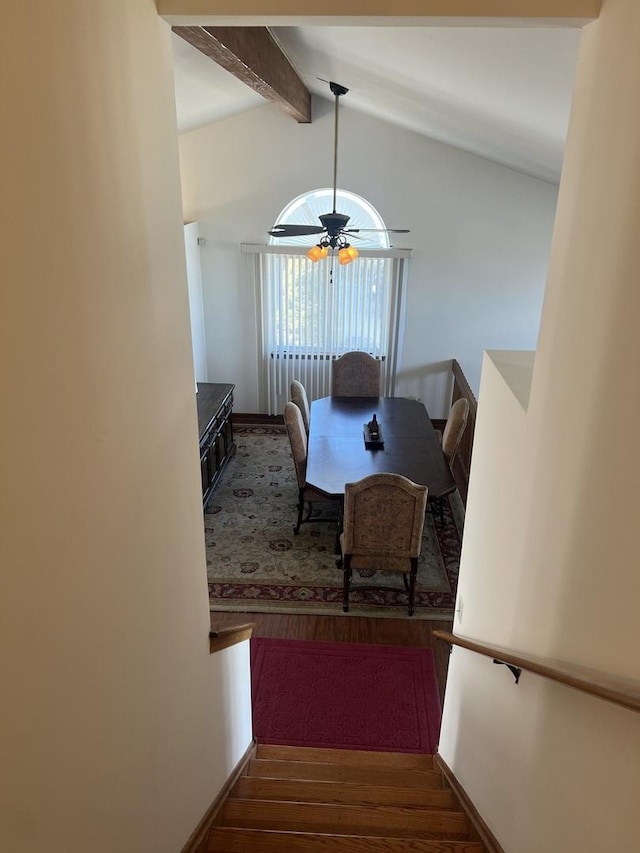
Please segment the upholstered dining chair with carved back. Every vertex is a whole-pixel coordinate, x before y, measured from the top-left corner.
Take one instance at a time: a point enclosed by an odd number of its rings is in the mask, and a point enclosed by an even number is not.
[[[344,354],[332,362],[332,396],[380,397],[381,373],[381,362],[365,352],[353,351]]]
[[[345,485],[343,520],[343,532],[340,538],[342,558],[337,564],[342,565],[344,576],[343,610],[348,613],[350,591],[353,571],[359,569],[389,572],[401,572],[408,595],[408,614],[413,615],[418,562],[421,550],[427,498],[427,487],[415,483],[401,475],[390,473],[378,473]]]
[[[463,436],[467,424],[469,413],[469,404],[467,398],[460,398],[453,403],[448,416],[442,436],[442,448],[445,456],[450,467],[452,466]]]
[[[307,394],[304,386],[300,381],[293,379],[290,384],[290,393],[291,401],[297,405],[301,413],[306,434],[308,435],[309,431],[310,417],[310,408]]]
[[[289,440],[295,469],[298,488],[298,511],[297,520],[293,530],[294,534],[298,534],[302,523],[310,521],[326,521],[336,523],[338,519],[337,515],[312,517],[313,503],[331,503],[339,510],[339,501],[330,499],[325,494],[306,484],[307,449],[308,443],[301,412],[297,405],[290,401],[285,404],[284,413],[284,420]],[[307,506],[307,512],[304,516],[305,502]]]
[[[452,405],[443,431],[441,435],[442,451],[451,469],[465,431],[469,414],[469,404],[467,398],[459,398]],[[439,498],[430,503],[434,516],[438,516],[442,525],[444,522],[444,498]]]

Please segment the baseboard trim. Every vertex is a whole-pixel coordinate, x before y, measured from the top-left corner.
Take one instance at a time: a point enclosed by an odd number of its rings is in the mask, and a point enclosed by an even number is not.
[[[251,413],[238,413],[234,411],[232,414],[232,420],[233,424],[243,425],[244,424],[249,425],[253,424],[268,425],[284,425],[284,419],[282,415],[271,415]]]
[[[503,849],[479,813],[477,809],[451,769],[437,752],[433,757],[435,766],[439,769],[459,801],[471,824],[483,846],[485,853],[506,853]]]
[[[258,742],[254,738],[246,751],[230,775],[223,787],[213,801],[182,849],[180,853],[206,853],[208,837],[211,828],[217,815],[237,780],[243,775],[250,760],[254,757]]]

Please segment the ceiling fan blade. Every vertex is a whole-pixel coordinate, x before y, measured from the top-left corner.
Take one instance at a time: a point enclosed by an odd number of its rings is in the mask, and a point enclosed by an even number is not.
[[[344,233],[348,233],[352,234],[361,232],[364,233],[410,233],[410,229],[383,229],[361,228],[353,228],[351,229],[343,229]]]
[[[298,236],[313,235],[323,233],[326,229],[321,226],[313,226],[289,224],[274,225],[274,228],[268,232],[272,236],[277,237]]]

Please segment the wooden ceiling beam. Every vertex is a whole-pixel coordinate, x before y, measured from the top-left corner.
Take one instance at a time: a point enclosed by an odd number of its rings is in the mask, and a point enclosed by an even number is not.
[[[311,123],[311,95],[284,53],[266,27],[226,27],[176,26],[173,31],[265,98],[276,103],[299,123]]]

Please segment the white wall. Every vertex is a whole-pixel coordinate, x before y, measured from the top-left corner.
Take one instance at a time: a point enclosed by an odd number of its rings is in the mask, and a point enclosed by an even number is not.
[[[208,373],[206,343],[206,334],[204,316],[204,305],[200,256],[201,251],[199,229],[198,223],[192,222],[184,225],[186,272],[187,276],[191,337],[193,357],[194,373],[196,383],[208,381]]]
[[[0,445],[0,611],[0,850],[12,853],[143,853],[174,853],[181,848],[251,740],[247,644],[211,657],[193,370],[190,339],[169,30],[149,0],[78,0],[45,10],[41,4],[13,4],[4,10],[0,41],[3,70],[1,183],[0,386],[2,390],[2,441]]]
[[[491,359],[484,359],[459,586],[463,608],[453,627],[464,636],[640,681],[638,601],[640,597],[638,521],[640,464],[638,445],[640,337],[637,332],[640,209],[638,100],[640,7],[635,0],[605,0],[601,18],[583,33],[539,342],[526,412]],[[455,651],[450,662],[440,750],[508,853],[631,851],[640,849],[637,805],[640,800],[640,718],[638,714],[525,673],[516,688],[508,672],[469,652]]]
[[[348,96],[341,100],[338,185],[370,200],[390,227],[412,229],[409,235],[398,235],[395,245],[411,247],[406,337],[397,393],[422,398],[434,417],[445,416],[449,389],[449,362],[458,358],[473,388],[478,389],[482,351],[487,348],[533,348],[536,344],[558,188],[349,109]],[[291,199],[306,191],[332,184],[333,107],[330,102],[315,98],[313,123],[300,126],[271,104],[180,137],[180,154],[185,218],[197,220],[207,241],[202,258],[210,381],[236,382],[236,411],[258,411],[255,336],[255,301],[238,247],[243,242],[264,242],[278,214]]]
[[[628,576],[616,553],[596,553],[591,566],[578,552],[581,542],[607,536],[606,517],[591,494],[584,495],[597,509],[598,520],[577,518],[563,478],[558,477],[548,491],[540,492],[535,486],[536,472],[545,461],[531,449],[538,426],[507,381],[503,354],[485,355],[475,436],[473,466],[468,501],[454,632],[531,654],[540,654],[623,675],[638,675],[637,654],[638,631],[632,622],[636,597],[625,607]],[[508,670],[470,652],[455,648],[450,662],[439,751],[452,768],[506,851],[519,853],[547,850],[560,853],[598,853],[603,849],[636,851],[640,840],[635,812],[640,790],[640,733],[638,715],[525,673],[517,686]],[[559,548],[557,537],[542,537],[537,524],[545,508],[557,515],[557,529],[574,540],[573,548]],[[579,442],[580,429],[565,438],[574,443]],[[583,484],[573,471],[571,481],[581,488]],[[605,614],[619,614],[614,625]],[[590,538],[584,526],[595,528]]]

